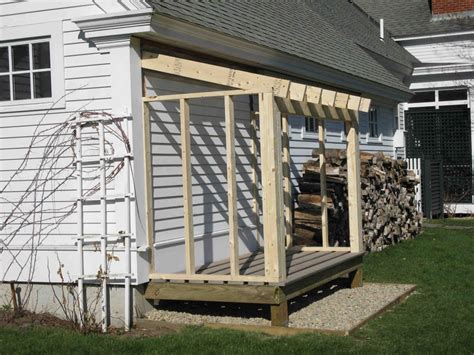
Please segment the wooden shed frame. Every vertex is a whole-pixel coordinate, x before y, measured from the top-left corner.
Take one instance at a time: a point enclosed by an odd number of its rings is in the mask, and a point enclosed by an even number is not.
[[[296,248],[300,251],[312,252],[323,251],[348,251],[359,254],[362,250],[361,204],[358,111],[369,111],[370,99],[297,83],[286,80],[164,55],[144,52],[141,68],[233,87],[239,89],[210,92],[204,92],[157,96],[143,98],[145,153],[145,161],[147,165],[146,183],[148,191],[147,220],[149,238],[153,238],[153,212],[151,204],[151,195],[149,137],[149,102],[179,101],[182,163],[185,241],[185,272],[168,274],[154,272],[154,265],[151,266],[150,280],[160,280],[278,284],[284,284],[287,277],[285,264],[286,252]],[[228,192],[230,273],[226,275],[197,273],[195,269],[192,195],[191,188],[191,160],[189,122],[189,100],[221,97],[224,101],[225,113],[227,176]],[[239,260],[236,192],[234,98],[240,95],[259,95],[259,112],[251,113],[253,198],[254,216],[259,219],[257,168],[257,147],[256,118],[260,120],[260,147],[262,192],[264,275],[239,275]],[[290,162],[288,114],[299,114],[316,117],[319,123],[319,149],[321,169],[322,225],[323,245],[319,247],[292,247],[292,227]],[[325,163],[325,119],[341,120],[345,123],[347,139],[350,247],[329,247]]]

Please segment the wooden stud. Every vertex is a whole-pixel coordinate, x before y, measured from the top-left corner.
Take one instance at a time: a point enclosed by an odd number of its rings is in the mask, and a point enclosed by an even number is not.
[[[184,216],[185,244],[186,258],[186,273],[190,275],[195,273],[194,237],[193,218],[192,193],[191,153],[190,130],[190,119],[189,104],[187,99],[180,99],[180,112],[181,146],[183,181],[183,194]]]
[[[323,247],[329,247],[329,232],[328,211],[327,202],[328,204],[326,181],[326,168],[325,145],[325,125],[324,120],[320,119],[318,120],[319,150],[320,177],[321,195],[321,210],[322,214],[321,216],[322,226],[321,224],[322,232],[322,241]]]
[[[265,274],[269,280],[278,281],[282,281],[286,279],[285,251],[285,237],[283,219],[283,202],[282,171],[281,124],[281,116],[276,107],[273,94],[269,93],[264,93],[259,96],[260,119],[262,176],[263,215],[265,263]]]
[[[355,119],[351,122],[345,122],[347,141],[347,175],[348,197],[349,223],[349,228],[351,252],[363,252],[362,227],[361,196],[360,163],[359,140],[359,133],[358,120]]]
[[[362,268],[359,268],[354,271],[350,272],[349,275],[350,287],[353,288],[362,287],[363,283],[362,281],[362,277],[363,271],[362,273]]]
[[[270,306],[271,310],[271,324],[272,326],[283,327],[288,327],[289,320],[288,311],[288,303],[285,299],[285,301],[281,303],[278,305],[272,305]]]
[[[250,125],[251,147],[251,165],[252,173],[251,171],[252,183],[253,211],[254,215],[254,223],[256,227],[256,235],[258,244],[261,245],[260,224],[260,211],[259,194],[258,167],[258,151],[257,118],[257,114],[254,112],[250,112]]]
[[[152,166],[151,157],[151,136],[150,127],[151,123],[150,116],[150,108],[148,104],[144,102],[143,107],[143,131],[144,153],[145,175],[145,181],[146,199],[145,203],[146,207],[146,230],[148,245],[152,246],[154,242],[154,221],[153,198]],[[153,272],[155,270],[154,255],[155,255],[153,247],[150,256],[149,272]]]
[[[234,108],[234,102],[231,96],[224,96],[225,106],[226,145],[227,173],[228,197],[228,207],[229,229],[229,249],[231,275],[237,275],[239,272],[239,238],[238,231],[237,208],[236,172],[235,161],[235,131]]]
[[[293,243],[293,237],[292,232],[293,228],[292,223],[292,193],[291,172],[290,139],[289,141],[290,131],[289,120],[288,115],[282,115],[282,126],[283,162],[284,191],[285,218],[286,236],[286,248],[290,248]]]

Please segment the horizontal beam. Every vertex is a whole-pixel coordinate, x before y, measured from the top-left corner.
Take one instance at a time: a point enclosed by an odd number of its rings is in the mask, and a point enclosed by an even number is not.
[[[143,102],[169,101],[176,101],[182,99],[191,99],[208,98],[228,96],[251,95],[255,95],[263,92],[260,90],[224,90],[220,91],[205,92],[191,93],[181,94],[163,95],[155,96],[143,97]]]
[[[278,286],[262,285],[249,285],[197,283],[152,282],[148,284],[145,294],[146,299],[167,300],[196,301],[221,302],[229,302],[259,304],[279,304],[285,300],[285,296]]]
[[[146,70],[151,70],[184,77],[197,80],[205,81],[220,85],[247,90],[254,89],[261,92],[265,92],[272,91],[276,97],[285,98],[300,102],[319,104],[326,106],[342,108],[346,108],[359,111],[368,112],[370,105],[370,99],[303,84],[296,83],[283,79],[210,64],[154,53],[144,52],[142,62],[142,68]]]
[[[278,282],[278,280],[264,276],[258,275],[234,275],[200,274],[196,274],[188,275],[184,273],[173,273],[169,274],[165,273],[151,273],[149,277],[152,280],[173,280],[196,281],[214,281],[229,282],[233,281],[240,282]]]

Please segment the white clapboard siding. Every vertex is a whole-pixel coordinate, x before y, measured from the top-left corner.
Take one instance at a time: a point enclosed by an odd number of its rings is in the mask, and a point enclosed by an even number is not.
[[[15,26],[62,21],[63,29],[65,97],[65,106],[51,110],[37,110],[0,113],[0,225],[14,211],[7,226],[0,231],[0,237],[11,249],[2,247],[3,251],[0,255],[0,278],[21,281],[30,280],[40,282],[57,281],[58,260],[64,264],[63,272],[75,278],[77,262],[76,252],[77,218],[74,213],[57,222],[70,208],[76,197],[76,182],[74,176],[64,183],[64,178],[72,172],[73,166],[61,172],[61,168],[68,166],[73,160],[73,150],[66,148],[71,130],[59,137],[60,144],[56,145],[56,152],[64,150],[54,167],[47,164],[51,177],[45,180],[46,170],[38,172],[45,149],[51,144],[48,140],[51,128],[72,118],[78,111],[113,111],[111,103],[111,55],[99,53],[98,49],[84,40],[78,28],[70,19],[84,16],[104,14],[94,1],[46,1],[17,2],[1,5],[0,20],[2,26]],[[88,202],[84,207],[85,234],[100,234],[100,202]],[[107,214],[108,231],[117,234],[121,220],[120,207],[114,202],[109,202]],[[21,211],[31,211],[36,207],[36,212],[29,215],[26,221],[21,220],[25,215],[14,209],[34,178],[41,191],[28,195],[20,205]],[[86,273],[96,273],[100,264],[100,253],[90,250],[87,254]],[[122,2],[108,2],[106,11],[125,11],[137,8]],[[23,171],[10,182],[25,156],[34,136],[38,136],[30,152],[29,160]],[[22,269],[28,269],[32,259],[31,244],[34,248],[36,273],[30,274]],[[86,142],[84,146],[84,157],[94,156],[94,145]],[[115,181],[108,185],[108,194],[115,194]],[[83,137],[87,139],[97,135],[93,132],[84,131]],[[36,202],[48,196],[40,207]],[[85,175],[91,173],[85,168]],[[85,181],[85,190],[89,184]],[[47,271],[48,263],[51,273]],[[116,250],[121,251],[120,245]]]
[[[468,40],[454,37],[449,41],[437,38],[414,41],[403,41],[402,44],[404,48],[419,60],[424,63],[441,64],[451,64],[472,63],[472,59],[474,56],[474,49],[472,45],[472,39]]]

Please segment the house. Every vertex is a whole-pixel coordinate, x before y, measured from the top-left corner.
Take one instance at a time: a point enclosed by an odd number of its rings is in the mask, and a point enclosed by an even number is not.
[[[474,1],[424,0],[405,1],[401,0],[356,0],[355,2],[376,21],[383,19],[390,36],[417,59],[410,83],[410,89],[415,92],[415,97],[400,106],[400,126],[407,130],[406,152],[399,152],[410,157],[423,157],[436,160],[441,159],[443,165],[444,195],[447,210],[459,214],[470,214],[474,213],[474,72]]]
[[[0,53],[0,122],[1,240],[0,269],[3,281],[22,285],[21,298],[41,308],[60,307],[51,301],[65,283],[78,284],[74,303],[82,313],[93,294],[101,300],[101,323],[106,329],[109,317],[123,319],[129,327],[132,301],[137,309],[146,288],[146,298],[191,299],[186,287],[198,288],[201,299],[220,300],[238,296],[239,301],[271,304],[276,324],[284,324],[287,319],[286,299],[339,275],[350,273],[357,284],[362,258],[358,150],[382,151],[394,156],[397,104],[408,101],[412,95],[405,83],[416,59],[391,39],[359,9],[347,0],[299,2],[266,2],[84,1],[10,2],[1,4]],[[351,247],[335,249],[327,242],[313,250],[285,250],[291,243],[291,184],[315,147],[348,149]],[[246,253],[254,253],[255,275],[240,275],[239,262],[250,262]],[[287,267],[296,258],[302,258],[300,267]],[[209,291],[217,281],[223,293]],[[11,298],[10,288],[4,286],[6,300]],[[264,297],[255,301],[255,290]],[[290,275],[297,284],[289,285]]]

